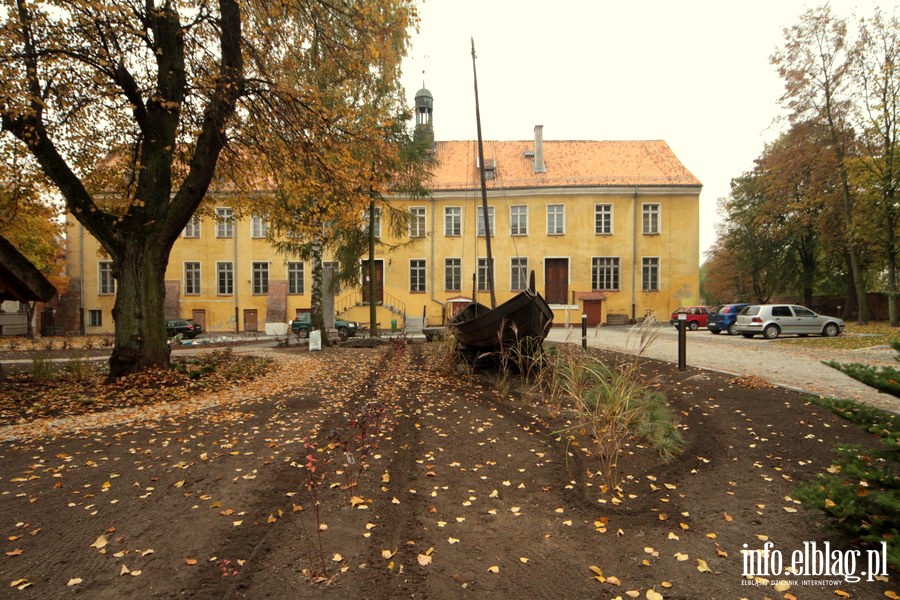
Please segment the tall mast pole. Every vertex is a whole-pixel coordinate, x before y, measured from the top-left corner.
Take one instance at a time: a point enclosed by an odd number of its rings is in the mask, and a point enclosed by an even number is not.
[[[494,285],[493,259],[491,245],[491,235],[490,224],[488,216],[488,210],[485,175],[485,157],[484,153],[479,108],[476,63],[476,56],[473,37],[471,39],[475,98],[477,133],[479,161],[479,170],[483,212],[483,217],[486,241],[487,263],[487,281],[490,292],[491,304],[492,309],[496,308],[496,299]]]

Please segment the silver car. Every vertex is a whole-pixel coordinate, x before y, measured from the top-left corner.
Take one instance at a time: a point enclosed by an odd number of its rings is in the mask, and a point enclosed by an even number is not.
[[[776,304],[751,305],[743,309],[736,319],[736,330],[745,337],[750,338],[758,334],[768,339],[774,339],[783,334],[794,334],[804,337],[811,334],[832,337],[844,331],[845,323],[841,318],[820,315],[805,307],[796,305]]]

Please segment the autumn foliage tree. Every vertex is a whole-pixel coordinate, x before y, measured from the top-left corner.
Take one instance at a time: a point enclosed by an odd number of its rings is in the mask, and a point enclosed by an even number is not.
[[[7,162],[0,162],[0,235],[7,240],[41,272],[55,288],[58,294],[64,294],[69,280],[65,275],[64,239],[59,207],[53,204],[46,196],[47,185],[28,155],[21,148],[5,147],[5,153],[11,159]],[[34,336],[33,321],[35,302],[28,302],[26,336]],[[5,142],[0,138],[0,145]]]
[[[63,0],[38,2],[3,0],[0,10],[0,114],[3,134],[12,135],[33,156],[48,179],[60,190],[68,209],[109,253],[117,286],[114,310],[115,343],[110,362],[110,378],[152,366],[168,364],[169,352],[164,324],[164,274],[172,245],[209,191],[223,150],[231,146],[249,178],[257,176],[252,158],[259,154],[257,131],[286,122],[282,112],[289,106],[295,117],[283,138],[296,160],[312,167],[297,184],[310,197],[332,186],[315,182],[319,173],[328,171],[328,157],[340,154],[340,140],[330,136],[351,120],[346,113],[366,102],[329,104],[315,76],[322,67],[346,74],[329,89],[335,96],[352,95],[352,77],[376,74],[395,79],[415,12],[409,0],[289,0],[277,3],[264,0],[170,1]]]

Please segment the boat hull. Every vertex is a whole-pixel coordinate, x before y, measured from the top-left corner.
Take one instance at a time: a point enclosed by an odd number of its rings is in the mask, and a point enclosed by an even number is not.
[[[546,336],[552,323],[553,312],[540,294],[527,289],[494,309],[472,302],[450,322],[458,341],[468,350],[483,352],[495,351],[505,347],[513,346],[526,339],[541,343]]]

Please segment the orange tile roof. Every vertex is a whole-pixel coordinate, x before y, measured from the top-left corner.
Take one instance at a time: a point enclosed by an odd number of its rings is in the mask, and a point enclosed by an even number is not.
[[[680,162],[666,142],[661,140],[637,141],[544,141],[543,145],[546,173],[534,173],[532,156],[525,157],[525,151],[534,151],[534,140],[521,141],[484,141],[484,150],[490,164],[491,157],[497,160],[496,178],[487,180],[487,188],[559,188],[613,186],[701,186],[700,181]],[[433,176],[428,185],[435,191],[447,191],[480,189],[476,160],[477,141],[444,141],[436,143],[435,157],[438,163],[433,170]]]

